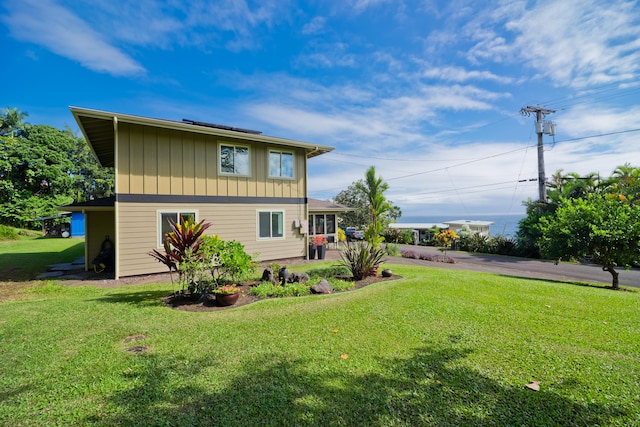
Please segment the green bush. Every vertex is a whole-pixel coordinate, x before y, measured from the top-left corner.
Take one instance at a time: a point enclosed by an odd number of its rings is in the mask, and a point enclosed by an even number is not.
[[[244,251],[244,245],[237,241],[231,240],[225,241],[216,236],[203,236],[202,252],[204,261],[211,273],[213,280],[216,285],[220,285],[231,282],[235,283],[239,283],[251,274],[255,272],[255,263],[252,257]]]
[[[350,271],[346,267],[342,265],[335,265],[330,267],[320,268],[316,268],[308,270],[307,272],[312,280],[318,278],[325,278],[327,279],[331,277],[344,276],[349,275]],[[274,272],[277,270],[273,270]]]
[[[400,252],[398,244],[392,243],[387,243],[385,246],[386,251],[388,255],[393,256],[399,256]]]
[[[18,233],[16,229],[15,228],[4,225],[0,225],[0,241],[7,240],[17,240],[18,238]]]
[[[374,246],[367,242],[351,244],[341,253],[340,265],[345,266],[350,272],[355,280],[360,280],[366,277],[374,274],[374,269],[381,263],[383,258],[386,254],[385,250],[375,245]]]

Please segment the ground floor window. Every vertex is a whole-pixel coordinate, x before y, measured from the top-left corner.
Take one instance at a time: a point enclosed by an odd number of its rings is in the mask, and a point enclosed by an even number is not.
[[[258,235],[259,239],[269,239],[284,238],[284,211],[258,211]]]
[[[162,247],[166,238],[166,234],[172,231],[170,224],[169,219],[173,220],[176,223],[181,223],[189,219],[197,222],[197,217],[196,212],[190,211],[180,211],[176,212],[158,212],[159,220],[159,231],[158,246]]]
[[[336,233],[336,214],[313,214],[309,216],[309,234],[313,235],[332,234]]]

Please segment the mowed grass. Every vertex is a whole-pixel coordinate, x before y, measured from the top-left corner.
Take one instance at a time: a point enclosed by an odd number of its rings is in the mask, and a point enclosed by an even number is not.
[[[140,285],[115,288],[67,287],[53,282],[22,291],[21,298],[0,303],[0,424],[15,426],[121,425],[332,426],[486,426],[631,426],[640,424],[640,294],[553,282],[512,278],[483,273],[391,265],[403,278],[340,294],[269,300],[221,312],[199,313],[175,311],[164,307],[160,299],[171,291],[171,285]],[[524,386],[532,381],[540,382],[540,391],[531,391]]]
[[[20,236],[19,240],[0,241],[0,282],[13,282],[33,279],[40,273],[46,271],[48,265],[64,262],[69,262],[84,255],[84,239],[32,237]]]

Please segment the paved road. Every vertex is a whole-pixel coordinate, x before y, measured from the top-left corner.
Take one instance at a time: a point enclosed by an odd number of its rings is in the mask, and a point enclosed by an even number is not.
[[[611,285],[612,278],[610,273],[604,271],[597,265],[574,264],[562,263],[557,265],[553,262],[521,258],[471,253],[455,251],[448,251],[448,255],[459,261],[455,264],[437,263],[422,261],[426,265],[431,265],[446,268],[491,272],[504,275],[553,280],[596,283]],[[619,280],[621,285],[640,288],[640,269],[634,269],[628,270],[620,269]],[[400,245],[400,251],[404,250],[430,254],[442,254],[437,248],[411,245]],[[388,262],[400,264],[416,264],[406,258],[394,258]]]

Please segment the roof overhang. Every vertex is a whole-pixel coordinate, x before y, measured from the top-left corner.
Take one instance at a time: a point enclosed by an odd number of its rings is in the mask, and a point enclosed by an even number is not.
[[[355,208],[351,208],[347,206],[333,202],[316,199],[308,198],[308,209],[310,213],[322,212],[324,213],[328,212],[333,213],[347,212],[356,210]]]
[[[311,158],[332,151],[334,147],[319,145],[310,143],[246,132],[215,128],[189,123],[96,110],[69,106],[71,111],[83,134],[101,165],[105,167],[113,167],[115,163],[115,130],[118,123],[126,123],[210,135],[264,143],[305,150],[307,158]]]
[[[70,205],[58,207],[58,210],[73,212],[105,211],[115,211],[115,196],[110,196],[112,197],[108,197],[81,202],[74,203]]]

